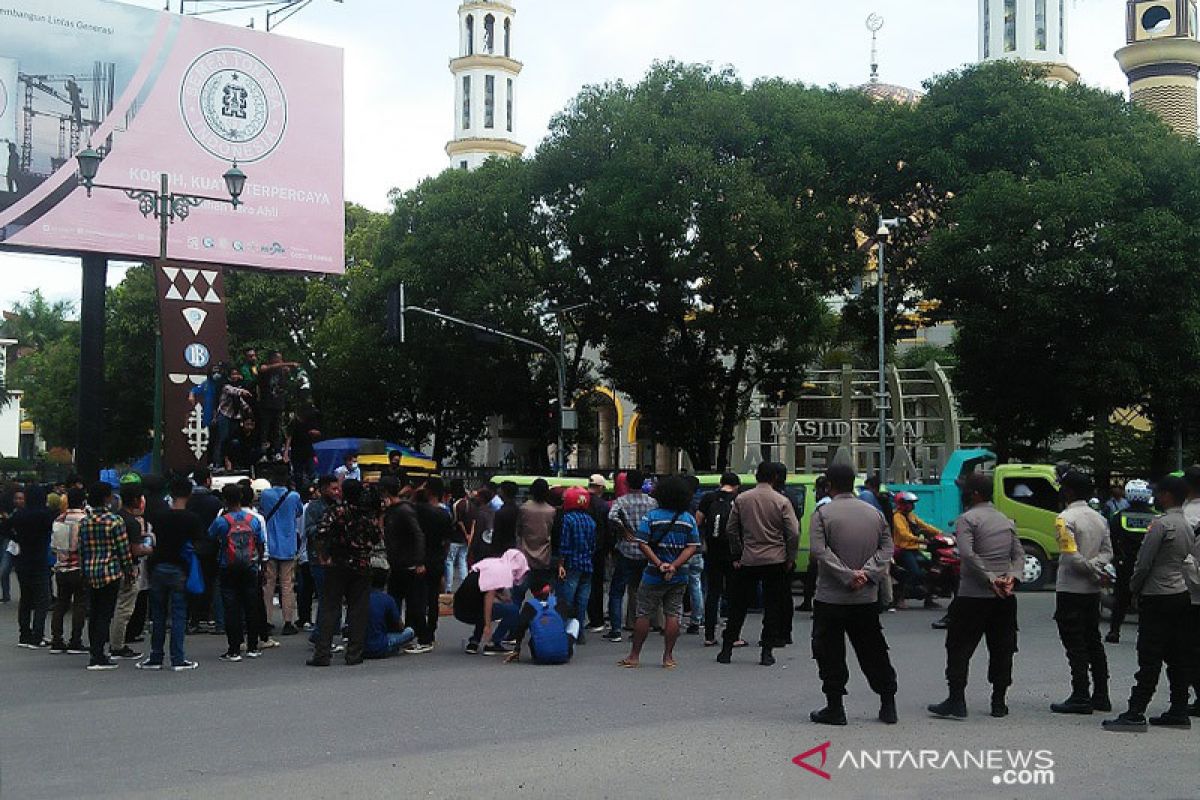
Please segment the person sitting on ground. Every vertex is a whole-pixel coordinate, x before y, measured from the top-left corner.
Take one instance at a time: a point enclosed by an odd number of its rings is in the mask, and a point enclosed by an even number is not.
[[[454,595],[454,616],[458,621],[475,626],[465,651],[472,655],[480,653],[480,643],[490,636],[491,640],[482,650],[484,656],[511,652],[504,644],[509,633],[516,625],[519,607],[511,601],[510,589],[519,584],[528,572],[528,565],[523,553],[513,548],[497,558],[484,559],[472,565],[470,573]],[[497,623],[493,632],[493,622]]]
[[[530,635],[529,648],[533,664],[566,664],[573,658],[575,645],[581,632],[580,623],[573,610],[564,603],[561,607],[550,585],[546,583],[533,591],[533,596],[523,604],[512,637],[515,642],[515,649],[505,659],[506,663],[518,662],[520,656],[521,644],[527,631]]]
[[[369,598],[369,613],[365,645],[363,655],[366,659],[381,659],[398,654],[404,646],[414,639],[415,633],[411,627],[402,629],[399,608],[394,598],[386,592],[387,580],[387,570],[373,569],[371,575],[371,592]]]

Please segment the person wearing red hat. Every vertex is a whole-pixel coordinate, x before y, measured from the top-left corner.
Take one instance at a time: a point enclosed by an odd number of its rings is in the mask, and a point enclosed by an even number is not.
[[[558,596],[572,611],[581,628],[577,643],[585,644],[585,635],[582,629],[592,586],[593,556],[596,545],[596,523],[590,513],[591,502],[589,492],[583,487],[574,487],[565,491],[558,558]]]

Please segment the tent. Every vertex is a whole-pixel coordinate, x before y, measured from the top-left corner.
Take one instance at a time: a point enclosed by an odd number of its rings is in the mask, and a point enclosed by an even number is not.
[[[428,473],[436,472],[439,466],[432,458],[420,452],[401,445],[375,440],[351,437],[321,441],[314,445],[317,462],[317,475],[331,475],[335,468],[341,465],[348,454],[356,453],[360,456],[375,455],[387,456],[394,452],[401,452],[401,468]]]

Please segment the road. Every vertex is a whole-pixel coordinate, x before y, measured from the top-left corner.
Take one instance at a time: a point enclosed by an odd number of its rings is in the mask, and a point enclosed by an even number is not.
[[[1100,717],[1058,717],[1046,707],[1067,694],[1066,664],[1051,621],[1053,594],[1021,595],[1022,633],[1009,719],[990,719],[983,654],[973,662],[969,721],[955,722],[928,719],[923,707],[943,698],[943,634],[928,627],[935,614],[917,609],[886,616],[885,625],[900,678],[899,726],[875,722],[876,700],[856,673],[847,700],[848,728],[815,727],[807,715],[823,701],[807,645],[809,615],[796,614],[796,646],[780,652],[775,668],[759,667],[751,650],[738,650],[733,666],[719,666],[697,637],[686,637],[677,650],[678,670],[659,669],[653,637],[638,671],[615,666],[628,647],[592,639],[565,668],[502,664],[498,659],[461,653],[465,626],[444,620],[435,652],[353,667],[307,668],[305,637],[292,637],[257,661],[219,663],[224,638],[206,635],[189,639],[188,654],[202,665],[190,673],[140,673],[127,661],[116,672],[88,673],[85,658],[16,649],[15,603],[0,608],[0,686],[0,798],[122,797],[241,798],[259,791],[291,798],[379,797],[668,798],[932,797],[968,793],[970,797],[1196,798],[1200,793],[1200,728],[1129,736],[1101,732]],[[956,767],[953,759],[988,751],[1051,751],[1054,787],[996,785],[1000,770]],[[1132,627],[1124,643],[1110,647],[1114,699],[1123,710],[1135,665]],[[793,757],[827,743],[826,778],[792,763]],[[911,750],[925,765],[853,769],[856,762],[904,758],[881,750]],[[751,617],[747,638],[753,638],[759,619]],[[805,761],[820,769],[820,750]],[[1166,703],[1163,685],[1153,708]]]

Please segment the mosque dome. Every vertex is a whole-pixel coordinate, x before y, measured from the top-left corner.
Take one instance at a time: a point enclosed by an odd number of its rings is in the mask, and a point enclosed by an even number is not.
[[[858,90],[875,100],[888,101],[906,105],[914,105],[924,98],[924,92],[902,86],[874,81],[858,86]]]

